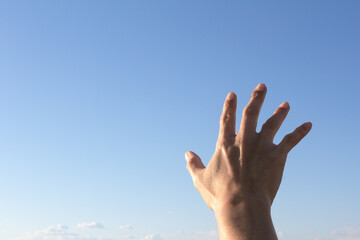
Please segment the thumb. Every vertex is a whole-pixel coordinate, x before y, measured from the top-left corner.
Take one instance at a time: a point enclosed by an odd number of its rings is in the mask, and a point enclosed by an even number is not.
[[[201,170],[205,168],[205,167],[200,158],[198,155],[190,151],[189,151],[185,153],[185,158],[187,162],[187,169],[193,178],[195,176],[199,173],[200,169]]]

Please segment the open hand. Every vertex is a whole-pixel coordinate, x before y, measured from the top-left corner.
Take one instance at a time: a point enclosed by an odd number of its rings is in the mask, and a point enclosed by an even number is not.
[[[303,124],[287,135],[283,139],[278,145],[274,144],[273,140],[276,134],[288,113],[290,108],[288,103],[284,102],[279,106],[271,117],[264,123],[260,132],[256,132],[257,123],[259,115],[267,90],[265,84],[259,84],[255,89],[252,94],[248,105],[244,108],[239,132],[235,134],[236,124],[236,108],[237,100],[236,95],[232,92],[229,93],[225,101],[220,121],[220,129],[215,152],[207,167],[204,166],[199,156],[192,152],[186,152],[187,168],[191,176],[195,186],[202,196],[209,208],[213,210],[221,209],[225,206],[234,206],[246,202],[255,201],[271,206],[280,185],[287,156],[290,150],[304,138],[311,129],[312,124],[309,122]]]

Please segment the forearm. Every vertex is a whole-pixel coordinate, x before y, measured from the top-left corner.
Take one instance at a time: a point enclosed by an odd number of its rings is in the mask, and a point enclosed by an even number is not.
[[[229,204],[219,207],[215,210],[216,220],[217,220],[220,240],[277,240],[276,233],[272,222],[271,215],[271,205],[263,202],[254,201],[250,202],[237,204],[237,206],[233,206]]]

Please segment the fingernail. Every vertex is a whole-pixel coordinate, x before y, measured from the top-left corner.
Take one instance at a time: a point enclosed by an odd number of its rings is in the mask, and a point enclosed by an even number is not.
[[[310,130],[312,127],[312,123],[311,122],[307,122],[302,125],[306,130]]]
[[[285,109],[289,108],[289,103],[288,102],[284,102],[280,104],[279,107],[280,108],[284,108]]]
[[[255,90],[260,91],[265,91],[266,89],[266,88],[265,84],[261,83],[259,84],[258,84],[256,88],[255,89]]]
[[[235,95],[236,97],[235,93],[231,92],[230,92],[227,97],[228,101],[229,100],[235,99]]]

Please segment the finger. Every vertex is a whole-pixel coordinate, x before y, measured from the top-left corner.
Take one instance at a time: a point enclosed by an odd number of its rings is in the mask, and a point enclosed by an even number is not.
[[[224,101],[223,111],[220,120],[219,138],[222,138],[229,139],[235,136],[236,120],[236,110],[237,98],[235,93],[231,92],[227,95],[225,102]]]
[[[244,139],[244,137],[250,137],[256,134],[256,131],[257,123],[260,111],[265,98],[266,92],[266,88],[265,84],[260,83],[255,89],[252,94],[249,102],[248,105],[244,108],[241,123],[239,132],[238,136],[240,139]]]
[[[283,102],[275,111],[273,114],[263,125],[260,133],[262,137],[265,141],[269,141],[273,142],[273,140],[275,136],[283,122],[287,115],[290,109],[288,102]]]
[[[194,177],[196,177],[201,170],[205,168],[205,167],[200,158],[198,155],[190,151],[189,151],[185,153],[185,158],[187,162],[187,169],[194,181]]]
[[[310,131],[312,127],[312,123],[310,122],[308,122],[303,124],[297,128],[291,133],[286,135],[283,139],[279,144],[278,147],[281,152],[287,153],[301,141],[308,133]]]

